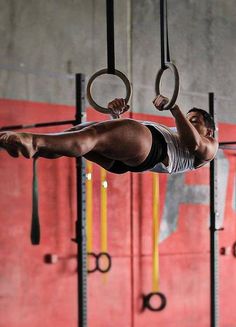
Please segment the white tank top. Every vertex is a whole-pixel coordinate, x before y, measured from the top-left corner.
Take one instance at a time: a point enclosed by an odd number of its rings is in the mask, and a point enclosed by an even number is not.
[[[185,146],[181,144],[179,136],[175,127],[170,128],[161,124],[147,121],[141,121],[145,125],[150,125],[156,128],[163,136],[167,144],[167,150],[169,161],[169,165],[166,167],[163,163],[159,163],[150,170],[152,171],[162,173],[169,173],[171,174],[184,172],[195,169],[194,164],[195,156],[189,152],[189,150]]]

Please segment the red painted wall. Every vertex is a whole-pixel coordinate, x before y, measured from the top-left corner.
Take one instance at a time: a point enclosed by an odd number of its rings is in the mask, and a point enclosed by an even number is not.
[[[108,173],[108,250],[112,257],[112,270],[105,276],[98,273],[89,274],[88,279],[89,286],[88,313],[89,327],[147,326],[180,327],[209,326],[209,209],[207,200],[196,203],[189,200],[188,190],[193,190],[198,197],[200,190],[208,190],[208,168],[185,174],[171,195],[170,188],[170,176],[160,175],[160,214],[163,221],[166,216],[166,211],[175,201],[178,192],[179,200],[176,221],[176,227],[160,244],[160,291],[167,296],[167,307],[162,311],[157,313],[142,309],[141,295],[152,291],[152,177],[152,173],[116,175]],[[77,326],[76,262],[75,258],[76,246],[70,239],[74,236],[74,222],[76,218],[75,193],[75,178],[74,159],[64,158],[55,160],[39,159],[40,216],[42,233],[41,245],[35,247],[30,244],[32,161],[23,158],[13,159],[1,150],[0,155],[0,220],[1,224],[0,235],[0,327],[26,327]],[[235,158],[229,150],[226,154],[229,166],[227,178],[227,196],[224,205],[224,231],[220,232],[220,247],[228,248],[228,255],[220,256],[220,327],[234,326],[236,315],[234,308],[235,278],[235,259],[231,253],[231,247],[235,240],[235,207],[233,203],[235,182]],[[0,100],[0,116],[2,125],[73,119],[74,115],[74,107],[20,101]],[[93,185],[93,209],[94,213],[93,230],[93,251],[100,252],[100,168],[94,164]],[[220,139],[229,140],[234,138],[236,126],[232,125],[220,124]],[[134,118],[158,121],[172,126],[172,119],[141,114],[137,114]],[[44,263],[44,256],[49,253],[56,253],[60,259],[57,264],[51,265]],[[91,110],[88,114],[88,120],[103,119],[103,116]],[[63,127],[38,129],[37,132],[50,132],[63,130]]]

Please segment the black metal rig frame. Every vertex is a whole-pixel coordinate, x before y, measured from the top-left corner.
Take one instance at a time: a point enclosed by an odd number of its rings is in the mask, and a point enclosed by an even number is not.
[[[216,227],[217,203],[217,157],[210,162],[210,313],[211,321],[210,323],[211,327],[218,327],[218,316],[219,312],[218,297],[218,258],[219,254],[218,245],[218,231]],[[215,119],[214,100],[214,93],[209,93],[209,112]]]

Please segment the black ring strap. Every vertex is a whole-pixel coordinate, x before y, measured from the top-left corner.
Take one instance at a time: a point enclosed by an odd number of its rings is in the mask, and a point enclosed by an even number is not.
[[[31,242],[33,245],[37,245],[40,244],[40,226],[38,208],[38,187],[37,168],[37,158],[33,158],[33,187],[32,200],[33,198],[32,205],[32,215],[31,234]]]
[[[115,52],[114,47],[115,49],[114,42],[114,1],[112,0],[106,0],[106,8],[107,28],[107,63],[108,73],[111,74],[115,74]]]
[[[168,28],[168,24],[167,5],[167,0],[160,0],[160,31],[161,51],[161,68],[165,70],[167,68],[165,64],[166,62],[170,62],[170,50],[169,45]]]

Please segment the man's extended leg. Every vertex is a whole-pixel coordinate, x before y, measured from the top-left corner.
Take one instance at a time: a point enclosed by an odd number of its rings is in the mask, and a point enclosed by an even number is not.
[[[5,148],[10,155],[14,157],[18,157],[21,153],[22,148],[19,143],[17,145],[17,140],[18,138],[20,142],[19,135],[21,135],[21,139],[25,139],[25,141],[30,136],[26,133],[22,133],[6,132],[1,132],[0,134],[1,144],[0,149]],[[74,131],[78,131],[90,126],[97,124],[99,122],[84,122],[82,123],[77,125],[63,131],[63,133],[71,132]],[[49,159],[56,159],[62,156],[58,154],[54,152],[54,153],[41,150],[38,154],[41,157]],[[25,157],[30,157],[30,154],[26,154]],[[29,139],[31,142],[31,137]]]
[[[41,151],[45,151],[71,157],[83,156],[92,151],[110,159],[119,160],[131,166],[137,165],[144,161],[151,148],[152,142],[152,137],[148,128],[136,121],[128,119],[121,119],[119,120],[103,122],[86,128],[80,131],[54,134],[43,134],[13,133],[13,143],[10,136],[9,142],[2,142],[2,138],[0,136],[0,146],[7,148],[7,143],[13,146],[17,143],[21,151],[26,157],[30,157],[36,153]]]
[[[111,168],[115,161],[93,151],[91,151],[84,155],[84,158],[98,164],[99,165],[107,170]],[[64,133],[74,131],[78,131],[90,126],[97,124],[99,123],[97,122],[85,122],[78,125],[72,127],[64,131]],[[56,159],[62,156],[59,156],[61,155],[49,153],[45,151],[40,151],[39,156],[44,158],[51,159]]]

